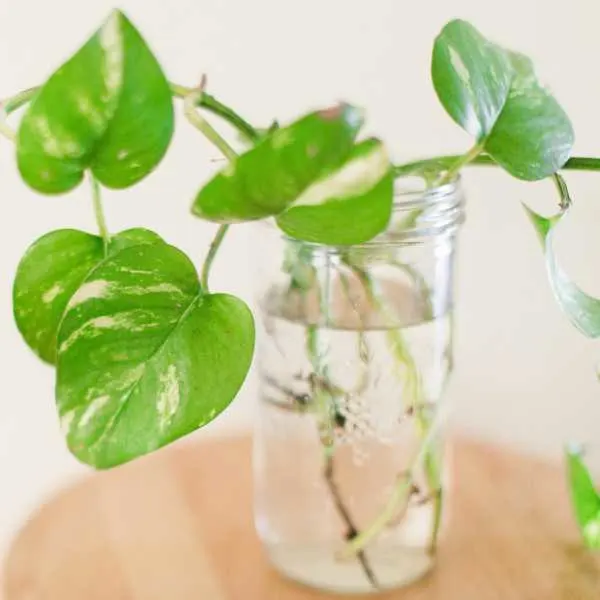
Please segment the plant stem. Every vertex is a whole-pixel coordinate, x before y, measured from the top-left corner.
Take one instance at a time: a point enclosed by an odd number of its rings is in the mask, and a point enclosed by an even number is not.
[[[433,524],[427,551],[430,556],[435,556],[437,549],[437,544],[440,530],[442,523],[442,512],[444,501],[444,492],[441,483],[437,489],[429,493],[433,494],[432,499],[434,503],[434,509]],[[429,456],[431,456],[430,452]]]
[[[335,504],[338,512],[343,520],[348,529],[347,534],[347,539],[351,540],[355,538],[360,534],[346,506],[334,476],[334,453],[327,453],[325,462],[324,476]],[[378,589],[379,585],[377,579],[363,549],[357,552],[357,557],[367,578],[373,587]]]
[[[394,519],[400,509],[410,498],[416,469],[424,459],[437,435],[437,430],[444,421],[445,413],[445,400],[437,407],[437,413],[420,445],[409,463],[409,467],[406,473],[395,486],[389,499],[384,509],[371,523],[366,529],[352,540],[348,544],[340,554],[340,558],[349,558],[362,550],[384,530]]]
[[[445,174],[433,185],[436,187],[449,183],[455,178],[462,168],[470,163],[477,158],[477,156],[481,154],[483,150],[483,143],[476,143],[469,151],[463,155],[458,157],[455,161],[451,163]]]
[[[411,412],[416,420],[421,449],[431,434],[432,424],[425,412],[426,404],[420,374],[416,363],[400,331],[391,328],[388,332],[388,342],[390,346],[398,364],[404,366],[406,373],[406,380],[405,391],[409,399]],[[434,452],[426,448],[422,454],[425,472],[430,494],[434,502],[434,520],[428,550],[432,554],[435,550],[441,519],[442,502],[441,483],[441,476]],[[364,540],[364,545],[353,544],[354,552],[361,550],[369,541],[375,537],[382,528],[382,522],[386,526],[395,519],[402,504],[407,502],[410,497],[412,486],[412,475],[406,477],[406,488],[400,484],[390,499],[383,513],[377,517],[371,526],[359,537]],[[386,317],[387,309],[379,299],[369,274],[363,269],[345,260],[346,266],[352,270],[361,283],[372,304]],[[426,308],[429,317],[431,314],[431,306],[428,300]]]
[[[231,125],[251,142],[255,143],[260,139],[260,135],[258,131],[235,111],[221,102],[211,95],[203,91],[195,99],[196,106],[204,108],[228,122]],[[173,96],[184,99],[189,97],[195,89],[172,83],[170,85]]]
[[[107,226],[102,204],[100,187],[98,182],[90,171],[89,178],[91,183],[93,204],[95,217],[100,235],[103,238],[105,253],[107,249],[110,239],[110,235]]]
[[[565,211],[572,205],[572,201],[569,190],[563,177],[560,174],[556,173],[552,177],[560,198],[559,207],[561,211],[561,215]]]
[[[7,121],[7,114],[0,105],[0,135],[12,142],[16,142],[16,133],[10,126]]]
[[[225,120],[249,140],[254,143],[260,139],[260,133],[234,110],[220,101],[210,94],[203,92],[196,100],[197,106],[202,107]],[[22,91],[7,99],[0,101],[0,106],[4,111],[7,116],[30,101],[38,91],[40,87],[33,87]],[[171,91],[174,97],[184,99],[192,93],[195,89],[170,82]]]
[[[465,154],[454,157],[452,161],[449,161],[444,174],[432,182],[432,187],[440,187],[453,181],[463,167],[473,162],[480,155],[483,150],[483,144],[477,143]],[[414,228],[418,220],[425,211],[423,207],[411,211],[397,227],[400,231]],[[420,170],[426,171],[427,160],[420,163],[412,163],[423,166],[419,169],[410,170],[409,173],[417,172]],[[397,173],[404,167],[396,167],[396,177],[401,176]],[[427,175],[428,186],[432,176]]]
[[[328,378],[328,370],[323,361],[323,353],[320,347],[319,326],[311,324],[306,329],[306,349],[315,376],[312,381],[312,395],[318,422],[318,432],[320,441],[323,448],[324,466],[323,475],[338,514],[347,528],[345,540],[351,540],[360,535],[359,531],[344,500],[335,478],[335,440],[334,425],[337,408],[332,394],[333,386],[329,385]],[[330,267],[329,260],[324,267],[325,275],[319,285],[320,303],[320,311],[325,317],[327,323],[329,312]],[[379,584],[364,549],[359,549],[355,554],[367,579],[374,589],[379,589]]]
[[[198,88],[189,90],[180,86],[176,86],[178,93],[190,92],[184,96],[184,111],[186,116],[190,123],[196,127],[207,139],[217,147],[230,162],[237,160],[237,153],[217,131],[200,114],[197,110],[201,99],[205,95],[204,91],[205,79],[204,79]],[[229,224],[221,224],[218,229],[216,234],[211,243],[202,270],[201,285],[205,293],[209,291],[209,277],[211,268],[217,253],[230,226]]]
[[[450,168],[454,164],[461,159],[464,155],[444,155],[411,162],[396,166],[394,170],[396,177],[401,177],[413,174],[429,168],[438,168],[442,170]],[[563,165],[562,170],[600,171],[600,158],[590,157],[572,157]],[[489,155],[481,153],[472,159],[468,164],[478,166],[490,166],[499,167],[498,163]]]
[[[359,305],[353,297],[350,281],[342,269],[336,269],[346,297],[351,305],[352,309],[356,316],[359,322],[358,339],[358,355],[362,365],[362,369],[357,386],[353,389],[348,391],[349,394],[359,395],[364,393],[369,384],[370,378],[369,374],[370,358],[370,351],[366,333],[366,329],[364,319]]]
[[[227,224],[221,224],[219,227],[215,236],[211,242],[207,256],[203,265],[202,271],[201,284],[204,292],[209,292],[209,276],[212,265],[221,244],[230,226]]]
[[[202,87],[191,91],[189,95],[184,98],[184,113],[189,122],[202,132],[204,136],[216,146],[229,161],[234,161],[237,157],[237,153],[228,143],[197,110],[198,100],[204,93]]]
[[[10,126],[7,121],[7,117],[13,112],[31,100],[37,91],[38,88],[30,88],[0,102],[0,134],[12,142],[16,142],[16,133]]]
[[[30,101],[40,88],[37,87],[33,87],[22,91],[11,97],[1,101],[0,104],[6,113],[8,115],[21,107]]]

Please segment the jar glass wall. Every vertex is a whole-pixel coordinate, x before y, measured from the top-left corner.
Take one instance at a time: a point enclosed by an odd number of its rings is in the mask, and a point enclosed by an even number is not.
[[[424,575],[432,567],[442,522],[444,491],[442,428],[447,412],[443,393],[452,367],[452,313],[456,234],[463,215],[460,185],[456,182],[429,191],[397,192],[393,219],[387,231],[368,244],[350,247],[329,247],[299,242],[285,237],[271,224],[259,224],[259,301],[260,311],[258,361],[260,377],[260,404],[254,441],[255,515],[258,532],[273,564],[288,577],[317,588],[346,593],[360,593],[403,586]]]

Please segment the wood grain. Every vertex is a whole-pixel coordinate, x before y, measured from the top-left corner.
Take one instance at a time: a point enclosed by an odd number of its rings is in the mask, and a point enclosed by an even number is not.
[[[307,600],[327,597],[280,578],[266,563],[252,527],[250,445],[247,439],[180,445],[112,472],[93,475],[42,507],[18,536],[6,562],[4,572],[4,600]],[[438,567],[424,582],[403,591],[379,595],[384,600],[598,600],[600,596],[600,558],[582,550],[572,520],[561,471],[544,463],[520,457],[473,442],[456,443],[450,526],[440,552]]]

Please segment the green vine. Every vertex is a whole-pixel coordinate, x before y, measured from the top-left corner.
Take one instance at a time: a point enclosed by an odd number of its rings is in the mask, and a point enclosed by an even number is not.
[[[99,233],[103,241],[105,252],[107,251],[110,241],[110,236],[107,225],[102,203],[100,186],[94,177],[91,174],[89,177],[92,190],[92,198],[95,217]]]
[[[457,164],[466,155],[446,155],[410,162],[395,166],[394,171],[396,177],[405,177],[413,175],[418,175],[431,169],[441,172],[450,168],[453,164]],[[560,170],[587,171],[600,171],[600,158],[588,157],[570,157]],[[464,166],[476,166],[501,167],[489,154],[479,154],[462,165]]]

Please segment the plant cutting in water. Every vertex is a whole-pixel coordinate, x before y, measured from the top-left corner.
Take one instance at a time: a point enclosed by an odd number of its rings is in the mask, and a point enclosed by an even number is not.
[[[42,360],[56,367],[56,404],[68,446],[78,459],[96,468],[111,468],[167,445],[210,422],[233,401],[246,376],[254,351],[254,320],[242,299],[210,290],[211,266],[231,224],[271,218],[286,238],[289,297],[318,300],[327,326],[326,280],[310,259],[313,249],[323,245],[336,248],[335,273],[358,321],[354,337],[363,366],[355,389],[342,389],[331,376],[322,322],[305,323],[305,351],[312,370],[305,378],[309,392],[299,395],[275,379],[270,383],[291,400],[292,409],[313,416],[322,449],[324,481],[345,528],[339,558],[356,559],[373,589],[379,587],[378,576],[367,557],[367,547],[399,519],[415,496],[434,505],[429,550],[434,553],[441,514],[441,463],[436,438],[442,406],[432,407],[425,393],[420,370],[402,329],[387,327],[386,344],[396,366],[405,414],[413,423],[419,442],[404,471],[398,475],[385,505],[369,524],[359,529],[338,486],[335,472],[340,432],[352,426],[341,407],[345,398],[359,396],[368,382],[371,351],[356,289],[385,325],[392,311],[357,249],[385,232],[399,236],[424,217],[418,207],[389,232],[396,178],[419,177],[430,190],[453,184],[464,166],[492,165],[525,182],[553,178],[560,193],[560,216],[548,220],[530,213],[544,244],[551,283],[561,305],[584,334],[600,335],[600,302],[580,292],[557,265],[552,250],[553,229],[571,205],[562,170],[600,170],[600,159],[571,157],[574,135],[569,119],[550,92],[538,82],[530,59],[492,43],[465,21],[450,21],[434,42],[431,77],[439,99],[452,119],[473,136],[473,146],[461,155],[429,158],[394,167],[381,139],[361,137],[364,112],[347,103],[311,112],[287,125],[258,129],[206,91],[206,81],[193,88],[170,83],[142,36],[121,11],[114,11],[85,45],[42,84],[3,101],[5,117],[26,106],[16,133],[3,118],[0,131],[15,143],[18,168],[25,183],[43,195],[66,194],[88,179],[98,233],[66,229],[49,232],[29,247],[18,268],[14,286],[14,316],[25,341]],[[185,116],[228,160],[228,165],[198,190],[191,213],[219,225],[199,276],[189,258],[154,232],[139,228],[110,233],[102,210],[101,188],[126,189],[140,182],[160,164],[174,135],[174,100],[181,100]],[[571,454],[571,477],[578,514],[589,544],[600,543],[600,502],[582,463]],[[411,265],[384,255],[389,265],[404,272],[418,291],[426,315],[429,299],[425,277]],[[211,125],[208,114],[233,126],[246,141],[240,154]],[[416,482],[415,472],[423,467],[425,484]]]

